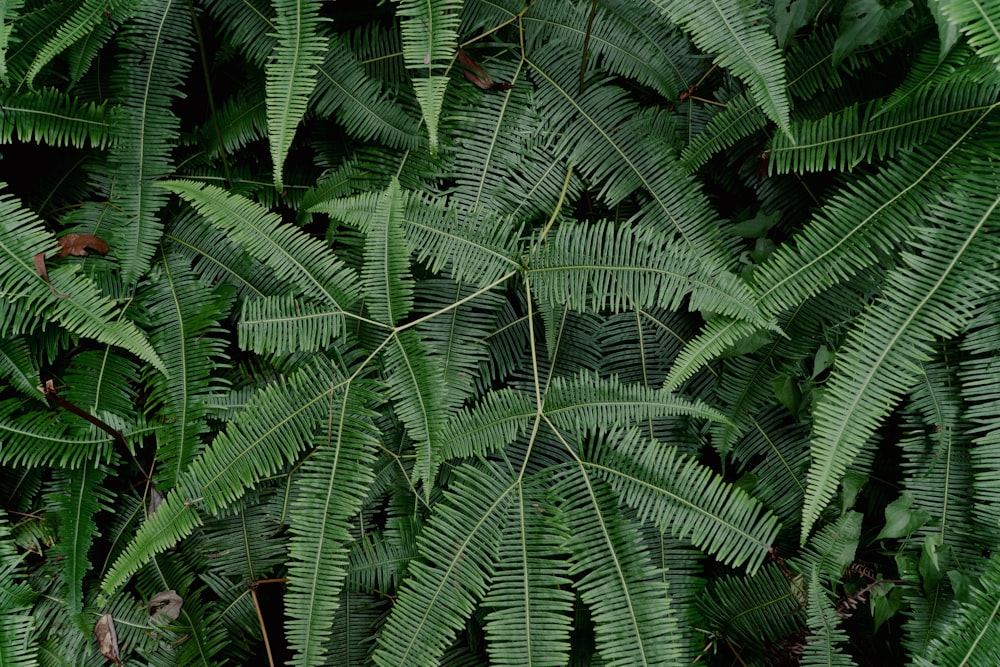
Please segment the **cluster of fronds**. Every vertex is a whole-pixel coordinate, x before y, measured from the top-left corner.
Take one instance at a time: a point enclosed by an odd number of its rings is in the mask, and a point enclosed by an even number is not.
[[[242,665],[260,657],[296,665],[717,665],[998,664],[1000,640],[1000,230],[1000,0],[555,1],[481,0],[344,4],[305,0],[23,0],[0,4],[0,338],[0,665]]]

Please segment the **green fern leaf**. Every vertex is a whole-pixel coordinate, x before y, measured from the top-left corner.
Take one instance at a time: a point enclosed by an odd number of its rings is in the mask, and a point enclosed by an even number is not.
[[[964,193],[961,205],[943,202],[927,212],[928,219],[937,221],[941,228],[928,230],[922,255],[905,255],[906,267],[891,274],[881,303],[870,309],[860,330],[856,330],[838,356],[838,364],[822,400],[816,406],[808,487],[804,504],[801,538],[803,544],[825,504],[832,498],[843,473],[903,391],[914,385],[918,362],[928,359],[928,344],[936,337],[953,335],[971,316],[965,305],[997,288],[994,279],[975,267],[988,265],[999,249],[986,229],[995,223],[1000,197],[982,196],[994,187],[985,173],[979,183],[983,190]]]
[[[25,337],[11,337],[0,341],[0,376],[9,382],[11,387],[16,389],[25,397],[42,401],[42,396],[38,389],[39,371],[31,357]]]
[[[435,512],[419,539],[421,558],[410,564],[408,576],[378,640],[378,647],[373,656],[375,663],[381,667],[397,667],[401,665],[436,666],[454,634],[472,613],[475,605],[485,594],[495,567],[495,557],[510,504],[518,497],[520,481],[490,464],[487,468],[462,466],[454,470],[455,482],[445,494],[445,500],[435,508]]]
[[[199,184],[191,181],[168,181],[160,184],[194,204],[196,209],[218,228],[226,233],[257,259],[267,264],[280,279],[294,282],[307,295],[330,304],[342,311],[356,303],[360,291],[353,275],[325,245],[297,229],[283,224],[280,217],[245,198],[231,194],[216,186]]]
[[[1000,70],[1000,5],[994,0],[932,0],[932,5],[936,5],[939,11],[952,26],[956,26],[962,32],[979,55],[992,61]]]
[[[291,295],[248,298],[243,302],[241,315],[237,325],[238,343],[241,348],[261,354],[280,354],[298,351],[315,352],[325,349],[345,331],[344,313],[338,309],[306,299],[297,299]]]
[[[277,43],[266,67],[266,100],[268,123],[268,133],[273,169],[274,184],[280,191],[283,187],[283,167],[295,133],[307,109],[310,97],[316,85],[316,69],[322,62],[327,45],[327,38],[320,34],[319,0],[275,0],[273,4],[276,14],[275,24]]]
[[[738,566],[745,565],[751,573],[759,568],[768,554],[779,527],[775,517],[744,491],[725,482],[710,469],[670,448],[640,439],[635,430],[596,439],[593,451],[583,465],[609,482],[625,503],[635,508],[641,520],[654,522],[662,531],[669,531],[678,539],[686,540],[727,564]]]
[[[738,0],[713,0],[709,2],[694,4],[680,0],[655,0],[654,4],[674,22],[686,29],[692,36],[695,43],[705,52],[720,54],[716,61],[718,65],[729,69],[749,86],[754,99],[767,116],[785,132],[789,131],[789,102],[787,92],[783,57],[768,27],[767,15],[764,6],[743,3]]]
[[[39,253],[47,253],[55,248],[54,239],[45,231],[37,217],[22,207],[18,201],[8,195],[0,195],[0,290],[23,317],[30,315],[54,322],[76,334],[125,349],[164,372],[167,368],[140,331],[129,321],[121,319],[117,312],[116,304],[99,293],[95,284],[75,271],[73,266],[65,264],[47,269],[51,286],[37,273],[33,259]],[[0,330],[8,335],[20,332],[17,318],[9,319]],[[56,298],[55,291],[70,295],[64,298]]]
[[[537,414],[533,397],[526,392],[505,388],[487,393],[474,407],[464,409],[450,420],[442,433],[438,451],[442,461],[461,457],[486,456],[503,448],[524,434]]]
[[[592,477],[586,467],[575,467],[560,476],[554,491],[561,500],[559,510],[568,534],[564,548],[570,552],[570,574],[579,577],[576,585],[584,602],[590,607],[595,626],[595,639],[599,655],[610,665],[676,665],[680,651],[675,620],[671,611],[665,583],[641,545],[635,526],[623,520],[618,511],[618,499],[605,482]]]
[[[358,512],[373,476],[371,469],[379,443],[369,420],[377,414],[370,409],[379,399],[358,384],[348,384],[334,397],[328,409],[329,415],[325,440],[304,464],[294,483],[296,491],[289,515],[292,535],[289,545],[288,589],[283,600],[287,616],[286,633],[292,650],[297,653],[296,664],[307,666],[326,664],[324,644],[330,635],[333,616],[338,606],[339,595],[347,573],[347,544],[351,539],[348,520]]]
[[[114,138],[118,110],[105,104],[85,103],[55,88],[46,87],[38,91],[7,97],[0,104],[0,108],[4,121],[0,126],[0,143],[11,143],[15,136],[20,141],[35,141],[41,144],[82,148],[88,145],[101,150]]]
[[[807,623],[812,633],[807,638],[800,664],[804,667],[855,667],[855,662],[843,652],[842,644],[847,643],[848,637],[842,627],[842,620],[838,615],[821,584],[818,569],[812,569],[808,585]]]
[[[408,314],[413,304],[412,292],[413,287],[409,272],[409,251],[402,227],[403,203],[398,181],[394,179],[389,187],[378,199],[374,213],[362,229],[366,235],[364,266],[362,274],[366,290],[366,305],[375,319],[393,327]]]

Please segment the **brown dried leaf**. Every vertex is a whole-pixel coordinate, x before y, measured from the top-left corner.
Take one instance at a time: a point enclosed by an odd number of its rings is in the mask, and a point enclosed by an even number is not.
[[[147,605],[147,612],[153,617],[152,622],[159,624],[165,624],[177,619],[180,613],[183,602],[183,599],[177,594],[175,590],[169,590],[158,593],[151,598]]]
[[[486,71],[468,56],[463,49],[459,48],[458,53],[459,60],[464,69],[463,72],[466,78],[472,83],[481,89],[486,90],[492,88],[495,84]]]
[[[150,518],[158,509],[164,499],[164,495],[156,489],[155,485],[151,485],[150,490],[150,495],[147,513],[147,518]]]
[[[102,255],[106,255],[109,251],[109,247],[107,243],[95,235],[87,233],[83,234],[70,233],[58,238],[56,242],[60,245],[59,257],[65,257],[69,255],[78,256],[88,256],[88,249],[92,250]]]
[[[122,663],[120,658],[118,642],[114,622],[111,614],[103,614],[97,622],[94,629],[94,633],[97,639],[99,649],[104,657],[114,663],[117,667],[121,667]]]
[[[45,252],[40,252],[35,255],[33,259],[37,274],[43,279],[49,288],[51,293],[58,298],[66,298],[70,295],[57,292],[52,285],[48,277],[45,262]]]

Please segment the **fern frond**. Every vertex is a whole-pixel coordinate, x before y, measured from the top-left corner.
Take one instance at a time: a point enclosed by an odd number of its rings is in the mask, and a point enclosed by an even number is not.
[[[375,663],[381,667],[437,664],[454,634],[464,624],[486,592],[495,568],[495,558],[510,504],[516,499],[521,481],[493,466],[477,467],[466,465],[453,470],[454,481],[418,540],[421,558],[410,564],[408,576],[378,640],[378,647],[373,656]]]
[[[1000,84],[986,85],[980,81],[952,76],[939,86],[920,91],[888,112],[882,112],[882,104],[875,102],[860,110],[857,105],[818,120],[794,123],[790,136],[776,135],[770,145],[770,168],[777,173],[829,170],[850,171],[860,163],[894,157],[899,151],[922,142],[925,137],[941,132],[948,125],[964,125],[969,119],[968,114],[979,114],[992,108],[1000,88]]]
[[[809,577],[815,577],[819,586],[836,584],[841,578],[846,570],[855,560],[861,533],[863,514],[851,511],[816,533],[802,552],[790,563],[801,574],[809,573]]]
[[[195,208],[215,226],[226,233],[256,259],[267,264],[280,279],[294,283],[306,294],[343,310],[353,305],[359,296],[359,289],[353,274],[325,245],[296,228],[282,224],[281,217],[242,197],[228,193],[217,186],[200,184],[190,181],[166,181],[161,185],[194,204]]]
[[[519,667],[526,664],[555,666],[568,664],[571,611],[574,597],[570,589],[569,568],[564,559],[565,527],[553,520],[551,507],[543,489],[519,486],[508,507],[503,532],[495,558],[496,568],[491,581],[490,591],[481,604],[487,611],[485,627],[491,664]]]
[[[727,273],[711,271],[688,246],[647,228],[637,228],[605,222],[587,225],[564,223],[554,230],[537,251],[524,272],[531,281],[541,302],[552,305],[563,304],[574,310],[619,312],[627,308],[647,309],[657,307],[673,310],[690,294],[693,307],[762,323],[747,287]]]
[[[46,232],[37,218],[10,195],[0,195],[0,290],[18,315],[8,320],[0,330],[6,335],[20,333],[18,320],[29,317],[40,317],[58,324],[76,334],[125,349],[164,372],[167,368],[140,331],[130,322],[119,317],[115,303],[101,295],[93,283],[75,271],[73,266],[65,264],[47,269],[52,289],[37,272],[33,259],[39,253],[47,253],[55,248],[54,239]],[[54,290],[70,295],[64,298],[56,298]]]
[[[276,189],[282,190],[284,164],[296,130],[306,111],[310,97],[316,85],[316,71],[323,60],[323,54],[327,47],[327,38],[320,32],[319,0],[274,0],[273,5],[276,15],[274,22],[277,42],[266,66],[266,100],[268,123],[268,135],[273,168],[273,178]]]
[[[779,529],[778,520],[755,499],[728,483],[708,468],[693,459],[678,453],[676,448],[641,440],[633,429],[620,434],[609,434],[605,445],[598,439],[584,466],[608,481],[625,503],[635,508],[641,520],[654,522],[661,530],[670,532],[675,538],[688,541],[727,564],[745,567],[754,573],[764,561]]]
[[[739,140],[766,129],[766,117],[762,115],[758,106],[744,93],[727,101],[725,108],[714,113],[703,132],[695,136],[682,152],[681,159],[683,165],[690,173],[704,165],[711,156],[730,147]]]
[[[415,119],[407,113],[407,109],[396,103],[387,96],[378,82],[368,77],[357,57],[351,50],[345,38],[336,35],[330,37],[324,61],[317,66],[318,83],[311,103],[316,113],[322,117],[335,115],[350,135],[369,140],[373,140],[398,149],[412,149],[418,146],[418,127]]]
[[[699,609],[707,621],[709,628],[717,631],[731,640],[737,646],[761,648],[795,633],[804,624],[803,593],[801,585],[789,581],[776,565],[768,565],[752,577],[727,576],[716,578],[707,588],[704,595],[699,599]]]
[[[394,334],[384,353],[384,364],[389,395],[393,400],[394,410],[405,426],[408,434],[415,441],[416,451],[412,483],[424,482],[424,495],[429,497],[438,461],[436,453],[445,419],[446,395],[444,379],[438,371],[423,342],[413,330],[405,330]]]
[[[47,87],[40,90],[7,97],[0,102],[0,143],[11,143],[15,136],[20,141],[32,141],[57,147],[70,146],[81,148],[88,146],[97,149],[105,148],[115,135],[118,112],[117,108],[91,102],[85,103],[56,88]]]
[[[23,397],[42,400],[42,395],[37,389],[37,384],[40,378],[39,370],[31,356],[26,339],[22,337],[10,337],[0,340],[0,376],[9,382],[9,386],[19,391]]]
[[[676,664],[681,650],[665,584],[643,546],[636,527],[623,519],[618,510],[618,497],[604,481],[591,476],[587,466],[572,466],[561,474],[554,489],[560,499],[558,510],[568,536],[563,547],[570,553],[570,574],[578,577],[576,588],[589,608],[595,625],[594,632],[598,653],[608,666]]]
[[[950,0],[946,2],[936,1],[941,13],[952,25],[957,27],[967,38],[969,43],[981,57],[992,60],[995,66],[1000,70],[1000,5],[992,0]]]
[[[843,473],[903,391],[914,385],[917,363],[928,358],[930,342],[937,337],[953,335],[971,316],[967,306],[997,287],[990,276],[975,267],[987,265],[999,250],[987,229],[994,224],[1000,199],[989,194],[993,186],[985,173],[978,185],[984,190],[965,193],[961,204],[943,202],[926,213],[941,226],[928,231],[922,255],[904,255],[906,266],[890,275],[881,303],[870,309],[860,329],[853,332],[846,346],[838,355],[838,363],[822,399],[816,405],[809,482],[803,510],[802,539],[804,543],[823,506],[831,499]]]
[[[261,354],[280,354],[299,351],[314,352],[327,348],[333,340],[343,335],[345,328],[343,311],[308,299],[296,299],[292,294],[248,299],[243,302],[241,315],[237,325],[238,343],[241,348]]]
[[[449,421],[440,438],[439,455],[442,460],[488,455],[504,447],[523,435],[537,413],[532,394],[509,387],[486,393],[475,407],[464,409]]]
[[[841,626],[842,622],[821,583],[818,569],[812,569],[808,584],[807,623],[812,633],[807,637],[800,664],[804,667],[855,667],[855,663],[843,650],[843,645],[849,639]]]
[[[750,322],[723,317],[712,317],[707,323],[701,332],[683,347],[663,384],[663,391],[674,391],[684,382],[696,373],[706,362],[719,356],[726,350],[756,334],[759,328]]]
[[[159,0],[140,5],[132,22],[120,35],[130,46],[116,81],[122,99],[121,116],[116,128],[116,140],[111,147],[110,161],[99,178],[107,197],[120,208],[110,219],[118,251],[124,285],[134,285],[149,266],[162,233],[162,224],[157,214],[168,198],[153,183],[172,172],[171,155],[179,133],[180,121],[172,110],[174,101],[183,96],[184,77],[190,64],[193,39],[190,17],[186,7],[177,0]]]
[[[379,443],[370,421],[376,415],[371,408],[380,399],[355,382],[343,388],[328,406],[328,420],[322,442],[303,465],[295,481],[295,494],[289,515],[292,535],[289,545],[288,589],[283,600],[287,616],[286,635],[292,648],[297,654],[296,663],[308,666],[326,664],[324,643],[330,636],[332,618],[338,606],[340,592],[347,574],[347,544],[350,540],[348,520],[358,512],[373,476],[371,468]]]
[[[785,132],[789,130],[789,103],[786,85],[784,59],[768,26],[766,10],[761,6],[742,3],[737,0],[715,0],[701,4],[693,4],[678,0],[655,0],[654,4],[673,22],[681,26],[690,33],[696,45],[705,52],[720,54],[716,61],[719,66],[730,69],[736,76],[747,84],[755,101],[765,114]]]
[[[249,62],[260,68],[264,68],[269,57],[273,54],[277,42],[275,12],[271,2],[267,0],[244,0],[238,3],[233,3],[226,0],[204,0],[204,4],[209,14],[220,23],[222,33],[233,46],[239,49]]]
[[[224,296],[196,278],[185,266],[184,257],[178,254],[165,254],[155,277],[142,293],[137,305],[146,324],[153,329],[151,341],[165,362],[169,375],[165,378],[155,374],[147,374],[149,389],[146,406],[148,411],[158,415],[163,422],[157,433],[157,456],[156,479],[163,489],[173,488],[181,473],[203,446],[202,435],[209,430],[205,420],[211,395],[221,390],[222,386],[218,379],[218,369],[224,357],[226,342],[220,335],[219,320],[228,311],[228,303]]]
[[[178,488],[168,494],[155,513],[147,518],[128,545],[106,573],[101,585],[102,591],[107,595],[114,595],[127,581],[133,575],[155,555],[161,553],[174,546],[178,541],[192,533],[194,529],[202,524],[202,520],[190,499]]]
[[[373,217],[369,218],[363,228],[366,238],[362,278],[365,284],[366,295],[365,304],[375,319],[393,327],[408,314],[413,304],[413,285],[409,269],[409,251],[402,227],[403,210],[404,204],[398,181],[394,177],[388,189],[378,197]]]

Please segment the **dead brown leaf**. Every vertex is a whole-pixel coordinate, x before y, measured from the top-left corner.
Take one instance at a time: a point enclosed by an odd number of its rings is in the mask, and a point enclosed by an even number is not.
[[[119,647],[114,622],[111,614],[103,614],[97,622],[94,629],[94,633],[97,639],[99,649],[104,657],[114,663],[117,667],[121,667],[122,663],[119,653]]]
[[[57,242],[60,247],[59,257],[66,257],[70,255],[77,256],[88,256],[88,249],[105,256],[109,251],[109,247],[107,243],[95,235],[87,233],[82,234],[70,233],[58,238]]]
[[[150,615],[154,624],[165,624],[177,619],[180,613],[183,602],[183,599],[177,594],[175,590],[169,590],[158,593],[151,598],[147,605],[147,610]]]

